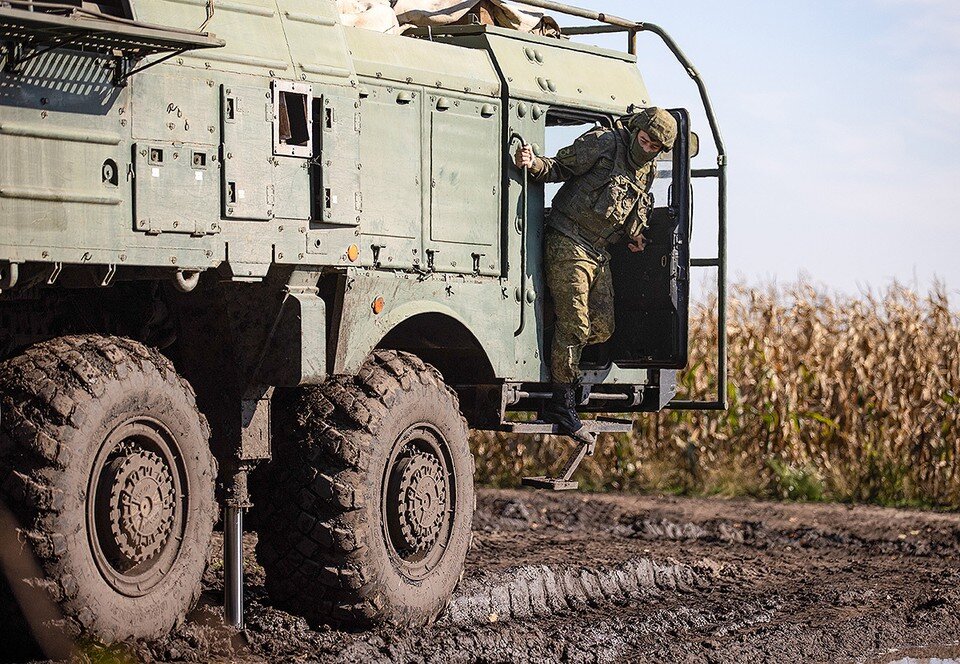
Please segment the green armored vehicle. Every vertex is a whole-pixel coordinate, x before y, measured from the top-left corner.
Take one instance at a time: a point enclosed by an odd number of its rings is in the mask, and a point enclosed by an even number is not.
[[[251,510],[271,601],[317,622],[422,624],[440,615],[463,569],[475,500],[468,429],[553,433],[552,425],[512,420],[511,413],[537,410],[550,395],[549,352],[553,316],[542,268],[543,226],[550,191],[514,167],[511,155],[520,143],[545,146],[652,104],[633,55],[638,33],[661,37],[698,86],[719,157],[716,168],[691,170],[692,138],[687,111],[674,109],[681,137],[660,168],[662,185],[643,254],[614,249],[616,333],[584,354],[579,409],[585,413],[639,413],[671,408],[723,409],[724,337],[720,334],[718,396],[713,402],[675,402],[676,375],[687,363],[687,298],[691,267],[716,268],[723,322],[725,154],[703,83],[683,54],[660,28],[542,0],[526,3],[594,22],[565,29],[566,37],[619,31],[627,36],[626,53],[477,23],[419,30],[400,36],[344,27],[333,0],[4,0],[0,2],[0,485],[5,548],[15,541],[22,565],[6,565],[9,589],[23,603],[38,591],[69,631],[106,641],[163,634],[179,622],[197,598],[214,527],[223,515],[227,621],[242,624],[242,515]],[[719,179],[719,247],[714,257],[691,259],[692,181],[698,176]],[[564,489],[590,445],[579,446],[562,478],[530,478],[533,486]],[[630,421],[601,417],[586,420],[593,432],[630,430]]]

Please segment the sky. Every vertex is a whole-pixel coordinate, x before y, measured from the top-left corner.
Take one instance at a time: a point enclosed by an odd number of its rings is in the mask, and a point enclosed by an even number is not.
[[[640,2],[625,0],[574,0],[571,4],[658,24],[671,34],[699,70],[711,94],[727,148],[729,168],[728,238],[730,279],[754,283],[792,283],[801,278],[847,294],[882,288],[896,280],[924,291],[934,279],[941,279],[952,293],[960,293],[960,0],[808,0],[802,3],[699,0]],[[638,63],[656,105],[690,108],[697,133],[709,136],[694,84],[653,34],[639,36]],[[715,251],[712,191],[703,185],[696,201],[695,255],[707,256]],[[716,153],[707,139],[694,167],[709,168],[715,165]],[[597,37],[598,43],[623,49],[625,36]]]

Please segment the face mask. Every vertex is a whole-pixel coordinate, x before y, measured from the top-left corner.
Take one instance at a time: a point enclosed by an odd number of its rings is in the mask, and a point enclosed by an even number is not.
[[[632,161],[637,165],[642,166],[652,161],[660,154],[659,151],[651,152],[645,152],[636,138],[635,134],[631,143],[630,156]]]

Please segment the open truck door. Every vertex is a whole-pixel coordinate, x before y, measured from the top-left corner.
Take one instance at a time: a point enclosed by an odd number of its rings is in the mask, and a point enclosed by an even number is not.
[[[647,228],[644,232],[647,242],[645,251],[637,253],[631,252],[626,243],[620,243],[610,248],[612,274],[614,283],[616,331],[601,353],[609,360],[625,368],[682,369],[688,364],[688,331],[690,240],[692,217],[690,174],[691,140],[689,115],[685,109],[673,109],[672,113],[678,122],[678,138],[668,161],[661,161],[658,179],[668,179],[666,200],[657,200]]]

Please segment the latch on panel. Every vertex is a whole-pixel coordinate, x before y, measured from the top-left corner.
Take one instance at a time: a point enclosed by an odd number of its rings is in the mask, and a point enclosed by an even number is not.
[[[487,254],[481,253],[472,253],[473,263],[473,271],[477,276],[480,272],[480,264],[481,258]]]
[[[382,249],[386,248],[386,245],[382,244],[372,244],[371,247],[373,258],[373,263],[375,267],[381,267],[380,254]]]

